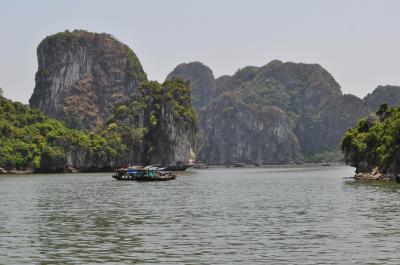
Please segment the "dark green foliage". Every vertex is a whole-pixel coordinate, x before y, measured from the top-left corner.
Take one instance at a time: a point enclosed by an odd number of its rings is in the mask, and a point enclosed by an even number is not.
[[[116,157],[118,153],[123,152],[125,147],[121,140],[121,136],[114,132],[103,129],[95,133],[87,134],[79,131],[66,128],[61,122],[51,119],[46,116],[39,110],[32,109],[17,102],[12,102],[0,96],[0,167],[11,169],[47,171],[60,171],[64,170],[67,164],[67,157],[71,151],[82,150],[90,155],[99,156]]]
[[[343,138],[341,146],[345,157],[345,162],[357,168],[357,170],[366,171],[374,167],[379,167],[384,172],[398,164],[397,161],[400,149],[400,107],[388,108],[388,104],[382,104],[377,113],[378,116],[360,120],[356,126],[346,132]]]
[[[64,122],[67,127],[73,129],[81,129],[82,127],[82,121],[79,114],[77,110],[73,108],[69,108],[66,113],[65,121]]]

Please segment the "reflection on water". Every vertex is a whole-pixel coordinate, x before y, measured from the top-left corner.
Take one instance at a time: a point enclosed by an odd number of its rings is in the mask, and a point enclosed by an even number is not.
[[[210,169],[185,172],[176,181],[155,183],[114,182],[108,174],[46,175],[0,177],[0,264],[86,264],[90,263],[119,264],[169,263],[174,264],[384,264],[400,264],[399,244],[400,240],[400,203],[398,199],[400,185],[392,183],[369,184],[349,182],[342,178],[353,175],[351,168],[342,166],[330,167],[287,167]]]

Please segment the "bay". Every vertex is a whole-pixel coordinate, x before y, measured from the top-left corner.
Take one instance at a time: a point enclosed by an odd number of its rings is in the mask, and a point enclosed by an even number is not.
[[[400,215],[399,186],[394,183],[374,184],[356,183],[343,179],[353,175],[354,168],[340,165],[328,167],[316,165],[278,166],[247,168],[214,168],[198,170],[192,169],[179,175],[175,181],[150,183],[124,182],[113,181],[110,173],[76,174],[53,174],[10,176],[0,176],[0,264],[400,264]]]

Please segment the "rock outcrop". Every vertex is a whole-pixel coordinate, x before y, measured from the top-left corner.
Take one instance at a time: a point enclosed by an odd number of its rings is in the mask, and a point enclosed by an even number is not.
[[[363,118],[368,116],[369,112],[367,105],[358,97],[348,94],[350,95],[336,96],[328,97],[315,111],[302,113],[295,129],[295,132],[301,144],[301,149],[304,154],[314,154],[322,151],[336,149],[340,149],[340,140],[342,139],[344,132],[355,125],[359,119]]]
[[[189,81],[192,89],[191,98],[192,104],[196,109],[199,112],[206,106],[214,99],[216,91],[216,84],[214,76],[212,71],[210,68],[199,62],[193,62],[189,63],[183,63],[179,65],[168,75],[166,79],[169,80],[178,78],[184,80]]]
[[[127,102],[132,97],[140,82],[148,80],[137,57],[129,47],[107,34],[92,33],[80,30],[75,31],[58,33],[44,39],[37,48],[38,64],[38,70],[36,74],[36,85],[30,101],[31,107],[38,108],[51,117],[64,121],[67,126],[72,128],[92,130],[106,120],[116,104]]]
[[[394,107],[390,108],[387,104],[382,104],[379,109],[375,114],[371,114],[368,118],[361,119],[356,126],[348,130],[345,134],[342,141],[341,146],[347,164],[356,168],[356,172],[355,179],[360,180],[385,180],[392,179],[400,182],[400,144],[399,146],[400,133],[399,129],[400,123],[400,107]]]
[[[385,86],[378,86],[373,92],[368,94],[364,99],[364,100],[369,107],[372,112],[374,112],[378,110],[380,105],[384,103],[387,103],[390,107],[396,106],[400,104],[400,86],[392,86],[389,85]]]
[[[346,129],[354,125],[358,119],[368,115],[367,107],[361,100],[354,96],[347,95],[343,96],[339,85],[329,73],[318,64],[286,63],[275,60],[261,67],[249,66],[239,70],[232,76],[224,76],[217,79],[217,91],[237,91],[247,104],[262,106],[276,106],[285,111],[291,121],[295,133],[299,141],[302,153],[307,156],[329,150],[338,149],[341,138]]]
[[[30,101],[31,107],[41,110],[50,117],[63,121],[69,128],[89,131],[88,135],[71,131],[78,139],[72,137],[73,144],[63,146],[62,157],[56,163],[52,163],[52,156],[34,170],[51,171],[95,171],[106,170],[132,163],[172,165],[187,164],[193,159],[196,140],[198,117],[191,103],[191,90],[188,81],[170,80],[162,84],[155,82],[149,82],[138,59],[131,49],[108,34],[92,33],[80,30],[75,31],[59,33],[48,37],[42,41],[37,50],[39,67],[36,77],[36,86]]]
[[[145,163],[150,164],[173,165],[187,164],[191,163],[194,158],[193,152],[196,148],[196,136],[198,125],[198,118],[197,113],[191,104],[191,87],[187,81],[179,80],[169,80],[160,85],[156,82],[149,82],[140,88],[141,94],[137,101],[138,103],[142,97],[145,103],[144,116],[144,127],[148,129],[144,137],[145,142],[143,158]]]
[[[300,161],[300,154],[299,145],[296,137],[292,131],[289,119],[282,110],[276,107],[270,106],[263,107],[258,109],[245,103],[241,100],[240,96],[233,92],[226,92],[221,95],[207,107],[206,116],[206,123],[204,144],[200,154],[200,159],[209,164],[230,164],[238,162],[265,164],[284,164]]]
[[[298,113],[306,109],[311,109],[316,108],[327,98],[331,96],[338,96],[342,95],[340,87],[331,75],[319,65],[313,64],[293,63],[289,62],[285,63],[275,60],[261,67],[257,67],[249,66],[237,71],[229,80],[225,77],[223,82],[217,82],[219,91],[233,90],[241,92],[246,101],[257,103],[261,105],[273,105],[278,107],[285,111]]]
[[[249,66],[240,69],[232,76],[224,75],[215,80],[210,69],[199,63],[180,64],[168,77],[168,79],[178,77],[190,81],[193,86],[192,98],[197,101],[197,109],[200,114],[200,125],[203,136],[199,143],[202,160],[211,161],[211,157],[220,156],[220,152],[217,148],[216,139],[223,139],[225,133],[232,133],[225,130],[214,129],[220,126],[214,121],[220,117],[218,104],[223,104],[210,100],[224,93],[231,92],[238,97],[238,101],[231,100],[229,108],[240,109],[245,105],[254,110],[274,107],[284,112],[289,122],[290,130],[295,133],[299,143],[301,152],[306,156],[312,156],[321,152],[339,150],[339,144],[344,132],[355,124],[357,120],[368,115],[368,108],[362,100],[352,95],[343,95],[339,85],[330,74],[318,64],[286,63],[276,60],[261,67]],[[257,137],[265,139],[266,134],[273,138],[273,134],[267,134],[268,127],[261,131],[254,131],[250,134],[243,134],[241,140],[236,136],[236,141],[229,142],[237,149],[242,148],[241,141],[247,142],[249,137]],[[269,159],[260,159],[265,163],[282,163],[280,158],[273,161]],[[236,123],[246,124],[246,120],[240,120]],[[247,119],[243,116],[238,115],[236,119]],[[236,162],[245,162],[238,159],[242,156],[237,156]],[[279,151],[273,151],[274,155],[279,156]],[[292,157],[286,152],[283,157]],[[246,153],[244,149],[236,152]],[[227,126],[220,118],[219,122]],[[225,160],[216,158],[216,162]],[[249,116],[252,111],[246,110]]]

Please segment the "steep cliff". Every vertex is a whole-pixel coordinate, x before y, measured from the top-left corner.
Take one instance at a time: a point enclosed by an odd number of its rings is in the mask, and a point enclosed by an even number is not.
[[[275,60],[261,67],[249,66],[239,70],[232,76],[224,76],[217,79],[217,92],[230,91],[237,91],[246,103],[256,106],[276,106],[285,111],[289,118],[300,144],[302,153],[306,156],[311,156],[323,151],[338,149],[340,139],[347,128],[353,126],[358,119],[368,115],[368,109],[362,101],[354,96],[347,95],[343,96],[339,85],[329,73],[318,64],[286,63]]]
[[[210,68],[199,62],[193,62],[189,63],[183,63],[179,65],[167,76],[167,80],[175,79],[177,78],[189,81],[191,86],[192,90],[191,96],[192,104],[196,109],[199,112],[206,106],[209,104],[212,99],[214,99],[216,91],[216,85],[214,76],[212,71]]]
[[[345,131],[355,125],[359,119],[367,117],[369,113],[367,105],[359,98],[353,95],[345,95],[341,96],[334,96],[328,97],[314,112],[303,112],[299,120],[295,129],[295,132],[301,142],[302,152],[305,154],[315,154],[322,151],[339,149],[340,145],[340,141]]]
[[[191,95],[195,98],[209,99],[197,101],[197,108],[200,113],[200,122],[201,132],[199,142],[200,151],[203,155],[205,150],[210,154],[219,152],[215,143],[213,139],[224,137],[225,130],[211,131],[216,125],[212,117],[218,117],[219,108],[215,107],[216,103],[210,100],[226,92],[233,92],[241,101],[231,101],[231,108],[242,108],[234,104],[239,102],[255,110],[273,106],[279,108],[288,117],[291,127],[299,141],[301,151],[307,158],[323,152],[332,151],[340,154],[339,147],[340,140],[345,130],[354,125],[357,120],[368,115],[368,109],[361,99],[350,95],[343,96],[339,85],[329,73],[318,64],[286,63],[276,60],[261,67],[249,66],[240,69],[231,76],[225,75],[214,80],[211,70],[207,67],[199,63],[183,64],[179,65],[167,78],[179,77],[189,81],[194,85],[193,89],[201,97]],[[258,136],[255,131],[252,136],[243,134],[241,141],[247,141],[249,137]],[[238,138],[236,142],[231,141],[232,145],[240,146],[240,142]],[[237,119],[246,119],[239,115]],[[206,156],[202,155],[203,161]]]
[[[226,92],[221,95],[207,107],[206,116],[206,123],[204,144],[200,154],[200,159],[210,164],[229,164],[237,162],[267,164],[281,164],[300,161],[300,156],[299,145],[296,136],[293,134],[289,120],[283,111],[276,107],[269,106],[258,108],[245,104],[237,94],[232,92]]]
[[[386,85],[388,86],[378,86],[373,92],[368,94],[364,99],[371,111],[377,111],[380,105],[384,103],[386,103],[390,106],[396,106],[400,104],[400,86],[392,86]]]
[[[193,158],[193,152],[196,146],[196,135],[198,123],[198,118],[197,113],[191,104],[190,95],[191,97],[191,87],[187,81],[177,80],[164,81],[161,85],[156,82],[149,82],[140,87],[141,96],[144,100],[145,105],[144,116],[144,126],[149,129],[144,138],[145,142],[143,159],[145,163],[168,165],[177,164],[188,164]]]
[[[89,153],[79,148],[71,151],[69,157],[69,164],[88,170],[93,170],[106,167],[111,168],[129,163],[140,164],[159,164],[164,165],[189,164],[194,157],[193,151],[196,146],[196,136],[198,120],[197,114],[191,104],[190,97],[191,90],[187,81],[173,80],[160,84],[154,81],[142,83],[129,103],[117,105],[107,121],[94,132],[97,135],[104,135],[118,143],[122,144],[123,149],[113,157],[96,158],[97,153]]]
[[[146,76],[138,59],[131,49],[108,34],[102,33],[92,33],[80,30],[58,33],[44,39],[37,48],[38,64],[38,70],[36,74],[36,85],[30,101],[31,107],[38,108],[51,117],[64,121],[67,127],[92,130],[106,120],[116,104],[126,102],[131,98],[140,82],[147,80]]]

